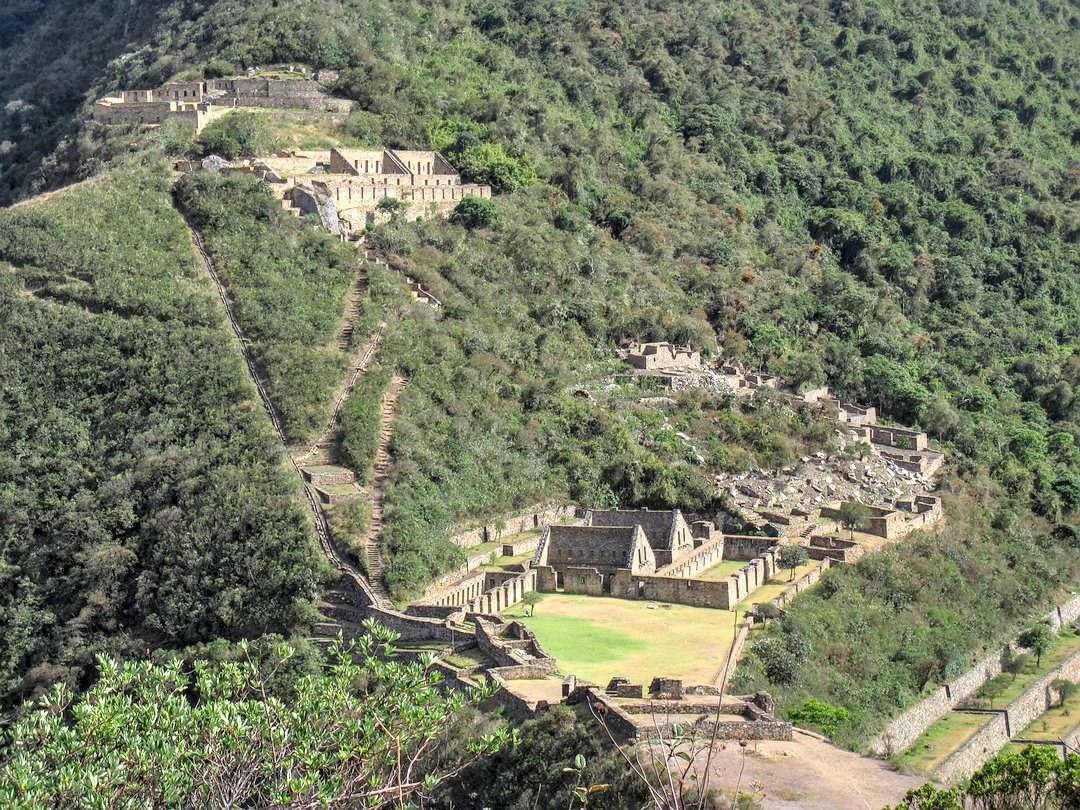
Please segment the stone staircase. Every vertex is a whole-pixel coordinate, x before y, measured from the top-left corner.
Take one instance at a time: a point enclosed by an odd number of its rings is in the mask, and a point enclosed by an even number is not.
[[[350,349],[355,323],[361,312],[361,295],[366,282],[362,272],[358,272],[357,281],[347,300],[347,305],[342,328],[339,335],[338,348],[340,352],[346,352]]]
[[[384,527],[383,516],[383,504],[387,476],[390,464],[390,458],[388,448],[392,435],[393,420],[398,396],[404,384],[404,379],[395,375],[384,398],[381,411],[379,440],[373,467],[374,475],[369,490],[369,497],[371,508],[371,522],[366,544],[368,577],[373,588],[382,588],[381,579],[385,570],[385,566],[379,542]]]

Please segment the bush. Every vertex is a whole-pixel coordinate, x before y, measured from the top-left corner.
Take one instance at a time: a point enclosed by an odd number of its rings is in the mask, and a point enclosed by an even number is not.
[[[275,150],[275,134],[263,116],[256,113],[245,111],[235,111],[213,121],[205,127],[197,139],[198,151],[201,156],[215,154],[230,160],[243,156],[253,156],[269,154]]]
[[[847,723],[852,719],[849,711],[841,707],[835,707],[823,701],[812,699],[805,702],[801,708],[790,711],[789,717],[793,723],[818,727],[826,736],[834,736],[842,723]]]
[[[498,226],[501,220],[501,216],[497,206],[492,200],[473,197],[466,197],[456,206],[451,219],[456,223],[470,229],[483,228],[492,228]]]

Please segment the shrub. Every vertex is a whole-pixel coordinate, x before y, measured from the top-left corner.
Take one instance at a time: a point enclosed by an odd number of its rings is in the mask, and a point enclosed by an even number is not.
[[[498,208],[492,200],[473,197],[465,197],[455,208],[451,220],[469,229],[484,228],[493,228],[498,226],[501,220],[501,215]]]
[[[256,113],[244,111],[235,111],[213,121],[202,131],[197,140],[199,153],[203,156],[216,154],[227,159],[232,159],[242,156],[251,156],[271,153],[275,148],[275,135],[264,117]]]

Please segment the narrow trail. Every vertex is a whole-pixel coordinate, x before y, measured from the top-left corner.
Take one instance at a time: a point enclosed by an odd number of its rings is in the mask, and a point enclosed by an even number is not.
[[[332,434],[339,423],[341,410],[345,402],[348,398],[361,374],[365,372],[372,358],[385,335],[387,326],[385,322],[380,324],[372,340],[364,352],[359,354],[344,384],[336,397],[334,407],[322,431],[306,453],[295,458],[298,464],[309,460],[321,451],[329,452],[332,448]]]
[[[384,397],[380,414],[380,429],[377,449],[374,460],[374,473],[372,481],[366,492],[371,510],[371,516],[366,545],[369,575],[373,582],[380,582],[384,571],[384,565],[381,552],[380,541],[383,529],[383,504],[390,462],[389,446],[393,433],[393,422],[398,396],[405,383],[404,378],[395,374]]]
[[[320,547],[331,565],[363,592],[369,603],[385,608],[393,608],[392,604],[381,583],[374,587],[361,572],[343,558],[334,546],[324,512],[310,485],[304,480],[300,466],[294,457],[287,453],[291,465],[301,480],[304,494],[313,517]],[[238,342],[245,362],[276,436],[285,445],[285,435],[280,418],[266,390],[265,383],[250,351],[250,344],[234,314],[232,302],[198,231],[188,223],[192,241],[217,290],[224,307],[227,319]],[[335,408],[335,420],[345,396],[373,354],[382,334],[382,329],[356,365],[350,377],[345,395],[341,396]]]

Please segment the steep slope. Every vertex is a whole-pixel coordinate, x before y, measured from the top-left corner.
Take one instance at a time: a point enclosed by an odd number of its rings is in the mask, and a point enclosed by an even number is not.
[[[156,648],[290,630],[308,620],[321,569],[295,481],[289,478],[206,279],[201,273],[183,221],[171,205],[167,177],[159,170],[131,170],[99,178],[42,203],[0,213],[0,364],[0,458],[0,574],[2,578],[0,698],[5,702],[58,678],[78,685],[100,650],[137,658]]]

